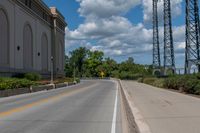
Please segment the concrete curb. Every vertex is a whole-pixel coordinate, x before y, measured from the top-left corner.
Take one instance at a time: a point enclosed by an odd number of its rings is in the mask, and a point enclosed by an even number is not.
[[[28,88],[18,88],[20,89],[6,90],[0,91],[0,98],[3,97],[7,97],[17,95],[29,93],[31,93],[30,89]]]
[[[73,83],[61,83],[59,84],[52,84],[37,86],[32,86],[29,88],[20,88],[16,89],[4,90],[0,91],[0,98],[12,96],[24,94],[37,92],[42,91],[48,90],[57,89],[69,86],[76,85]]]
[[[123,85],[120,79],[119,82],[119,83],[121,87],[122,92],[122,96],[123,95],[125,100],[125,104],[127,104],[126,110],[128,114],[129,115],[133,115],[131,116],[126,117],[128,118],[129,127],[130,129],[130,133],[133,133],[133,130],[136,130],[132,127],[136,125],[137,133],[153,133],[150,130],[149,126],[148,125],[145,121],[139,110],[135,105],[133,101],[132,101],[130,96],[126,90],[127,89],[124,89]],[[131,112],[131,113],[129,112],[130,110]]]

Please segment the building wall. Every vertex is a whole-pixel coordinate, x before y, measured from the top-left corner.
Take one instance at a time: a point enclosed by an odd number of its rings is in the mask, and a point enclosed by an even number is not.
[[[0,10],[3,10],[8,18],[9,26],[9,66],[0,66],[0,71],[3,72],[26,72],[35,71],[43,73],[46,73],[51,70],[51,61],[52,33],[52,29],[50,25],[44,21],[40,19],[29,10],[25,7],[22,7],[17,4],[12,0],[0,0]],[[31,29],[32,33],[32,42],[33,46],[32,49],[32,54],[24,55],[24,29],[25,25],[29,25]],[[42,64],[42,56],[43,54],[41,49],[45,47],[42,44],[42,36],[46,35],[44,36],[46,36],[48,44],[46,52],[47,52],[47,56],[48,60],[46,63],[49,63],[46,65]],[[33,69],[31,70],[25,70],[24,63],[24,56],[28,56],[28,58],[32,58],[30,57],[33,56]],[[42,66],[48,66],[47,70],[42,70]]]
[[[56,52],[55,57],[56,55],[56,64],[55,62],[56,66],[56,69],[57,73],[62,74],[64,73],[64,64],[65,54],[64,56],[65,50],[65,46],[64,41],[65,43],[64,33],[58,29],[57,28],[57,32],[56,36],[57,34],[56,41],[56,49],[55,47]]]
[[[8,0],[1,0],[0,3],[0,9],[3,10],[3,11],[5,14],[7,18],[8,22],[8,46],[9,44],[8,49],[9,47],[8,53],[9,57],[8,55],[9,61],[8,59],[8,64],[9,65],[5,66],[1,64],[2,69],[6,70],[7,69],[11,67],[14,67],[14,58],[13,60],[14,54],[14,37],[15,39],[14,34],[14,22],[13,24],[14,18],[14,3],[12,1]],[[4,58],[6,57],[2,57],[0,58]],[[2,42],[0,42],[0,43],[4,43]],[[1,48],[4,49],[6,48]],[[1,34],[3,34],[2,32]]]

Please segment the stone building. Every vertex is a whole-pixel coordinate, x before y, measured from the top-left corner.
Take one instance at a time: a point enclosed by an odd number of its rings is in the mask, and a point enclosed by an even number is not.
[[[10,76],[19,73],[36,72],[49,77],[52,67],[55,75],[60,76],[64,74],[64,52],[65,36],[65,28],[67,25],[65,19],[59,11],[54,7],[48,8],[42,0],[0,0],[0,76]]]

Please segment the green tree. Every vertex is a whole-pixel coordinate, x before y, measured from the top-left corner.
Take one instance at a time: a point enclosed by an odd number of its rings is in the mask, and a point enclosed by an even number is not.
[[[152,74],[152,66],[143,65],[137,64],[134,62],[134,58],[130,57],[125,61],[118,63],[114,60],[110,58],[104,58],[104,53],[101,51],[91,51],[84,47],[79,47],[81,48],[76,49],[71,52],[69,56],[66,56],[66,67],[65,65],[66,76],[71,77],[73,76],[73,72],[75,68],[76,76],[83,77],[101,77],[100,73],[104,71],[104,76],[109,77],[113,77],[125,79],[135,79],[144,75],[147,75]]]
[[[72,77],[74,69],[76,70],[76,76],[82,77],[83,73],[83,65],[85,61],[87,58],[89,50],[84,47],[80,47],[80,48],[73,50],[75,51],[70,52],[70,58],[68,58],[68,63],[67,63],[68,65],[66,67],[66,75],[70,77]]]
[[[111,77],[112,76],[112,72],[117,69],[117,62],[114,60],[110,58],[105,58],[105,59],[102,63],[102,65],[101,65],[97,68],[99,72],[104,72],[105,73],[105,77]]]
[[[87,71],[87,75],[85,76],[89,75],[93,77],[97,77],[99,76],[99,72],[98,68],[101,64],[102,65],[103,58],[104,54],[102,51],[90,51],[88,55],[88,57],[86,61],[85,60],[84,69],[86,73]]]
[[[66,55],[65,58],[65,71],[66,77],[72,77],[73,73],[73,69],[71,65],[70,64],[70,60],[69,56]]]

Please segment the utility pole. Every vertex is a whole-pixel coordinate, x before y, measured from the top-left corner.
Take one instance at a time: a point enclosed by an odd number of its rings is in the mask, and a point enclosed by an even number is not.
[[[152,4],[153,2],[153,67],[154,71],[158,70],[160,71],[161,64],[160,61],[160,49],[159,38],[158,23],[158,19],[157,6],[158,0],[153,0]]]
[[[167,74],[167,71],[170,70],[171,70],[174,75],[175,72],[175,59],[174,54],[173,37],[172,29],[171,14],[171,7],[170,0],[164,0],[164,68],[165,72],[163,73]]]
[[[199,46],[200,45],[199,42],[200,42],[199,37],[199,29],[200,31],[199,22],[199,13],[198,0],[186,0],[186,42],[185,59],[185,74],[189,74],[191,73],[191,69],[192,65],[196,65],[198,69],[198,72],[200,72],[200,63]]]

